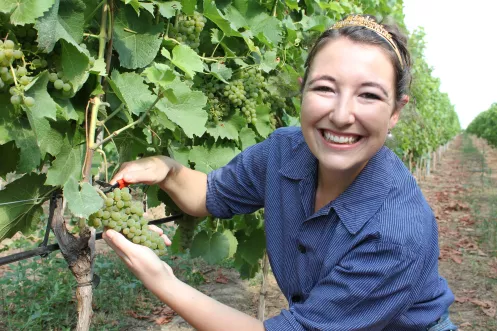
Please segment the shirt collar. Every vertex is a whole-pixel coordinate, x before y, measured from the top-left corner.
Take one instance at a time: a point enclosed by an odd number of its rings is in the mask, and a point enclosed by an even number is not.
[[[334,208],[341,221],[351,234],[355,234],[363,227],[366,222],[374,216],[381,206],[386,198],[390,190],[392,178],[389,172],[390,164],[389,149],[383,146],[371,159],[354,181],[341,195],[330,204],[328,210]],[[317,160],[310,150],[303,137],[301,130],[291,134],[292,144],[292,155],[288,162],[280,168],[280,173],[288,178],[296,180],[302,180],[311,175],[315,176],[317,172]]]

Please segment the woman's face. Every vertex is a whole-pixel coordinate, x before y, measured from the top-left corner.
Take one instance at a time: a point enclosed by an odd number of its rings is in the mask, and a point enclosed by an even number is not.
[[[319,161],[320,167],[328,171],[360,171],[385,142],[388,130],[396,124],[400,110],[395,108],[395,77],[394,68],[387,54],[380,47],[353,42],[343,36],[327,43],[316,55],[312,62],[302,97],[301,124],[304,137],[310,149]]]

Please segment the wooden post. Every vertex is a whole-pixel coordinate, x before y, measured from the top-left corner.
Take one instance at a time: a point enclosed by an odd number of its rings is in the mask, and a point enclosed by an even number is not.
[[[259,298],[258,317],[259,321],[263,321],[265,316],[265,299],[267,291],[267,278],[269,270],[269,263],[268,259],[267,250],[264,255],[263,262],[263,272],[262,281]]]

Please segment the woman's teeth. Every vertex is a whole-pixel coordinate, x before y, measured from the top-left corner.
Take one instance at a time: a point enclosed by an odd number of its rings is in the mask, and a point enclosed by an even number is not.
[[[329,142],[341,144],[353,144],[358,141],[360,137],[359,136],[349,137],[351,136],[344,137],[346,136],[340,136],[334,135],[327,131],[323,131],[323,135],[325,139]]]

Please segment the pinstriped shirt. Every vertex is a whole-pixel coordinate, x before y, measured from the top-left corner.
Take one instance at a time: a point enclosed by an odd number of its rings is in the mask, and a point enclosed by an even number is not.
[[[351,185],[337,198],[314,213],[318,162],[307,146],[299,127],[277,129],[267,140],[248,148],[238,155],[227,165],[208,174],[207,208],[213,216],[230,219],[233,215],[253,212],[265,207],[265,225],[267,250],[272,269],[279,286],[289,303],[289,308],[264,322],[266,330],[274,331],[305,330],[389,330],[393,331],[424,330],[447,310],[454,298],[445,280],[438,274],[438,232],[435,217],[411,174],[398,157],[386,147],[382,147],[371,159]]]

